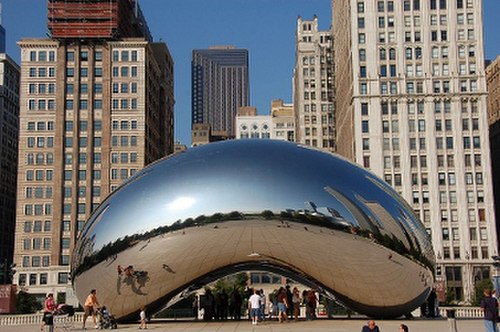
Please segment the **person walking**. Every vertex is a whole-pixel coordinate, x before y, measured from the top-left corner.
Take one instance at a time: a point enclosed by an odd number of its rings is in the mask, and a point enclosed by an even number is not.
[[[260,303],[261,301],[260,296],[257,290],[255,289],[253,293],[250,297],[248,301],[248,309],[249,309],[252,322],[252,325],[257,325],[259,316],[260,308]]]
[[[52,293],[49,293],[44,301],[43,314],[41,329],[41,331],[44,331],[46,325],[49,327],[49,332],[53,332],[53,315],[56,308],[54,299]]]
[[[492,296],[492,292],[490,288],[485,288],[483,292],[484,296],[480,304],[481,309],[484,314],[484,324],[486,332],[498,332],[497,324],[498,316],[498,303],[497,299]]]
[[[380,332],[380,330],[378,326],[376,324],[374,320],[370,320],[366,323],[368,324],[364,326],[363,327],[361,332]]]
[[[96,296],[96,290],[92,289],[86,300],[84,304],[84,308],[83,325],[82,329],[85,329],[85,325],[87,319],[91,314],[96,330],[98,327],[96,319],[96,311],[100,306],[98,300]]]

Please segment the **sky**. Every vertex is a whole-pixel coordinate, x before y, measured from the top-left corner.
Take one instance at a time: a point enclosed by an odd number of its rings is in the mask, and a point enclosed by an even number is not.
[[[292,102],[292,78],[295,59],[295,34],[298,15],[307,21],[317,14],[321,31],[329,28],[331,17],[330,0],[140,0],[141,7],[155,41],[165,41],[174,60],[175,110],[175,139],[189,146],[191,141],[191,53],[193,49],[201,49],[216,45],[234,45],[235,47],[248,49],[249,53],[251,105],[256,106],[259,114],[268,114],[272,99],[282,99],[286,102]],[[6,30],[7,40],[7,53],[19,64],[20,52],[16,42],[24,38],[42,38],[47,36],[47,0],[1,0],[3,11],[2,24]],[[500,8],[500,0],[484,0],[485,59],[493,59],[500,55],[500,23],[496,22]]]

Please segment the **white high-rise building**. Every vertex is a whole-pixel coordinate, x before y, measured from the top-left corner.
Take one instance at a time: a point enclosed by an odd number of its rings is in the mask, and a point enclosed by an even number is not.
[[[333,43],[331,31],[320,31],[318,25],[318,19],[315,15],[313,20],[303,20],[300,16],[297,21],[296,44],[296,60],[293,79],[294,91],[295,135],[295,141],[306,145],[318,147],[331,151],[335,150],[334,111],[334,84]]]
[[[430,234],[437,258],[436,281],[444,286],[455,300],[471,301],[475,283],[492,275],[492,256],[498,254],[493,198],[490,152],[488,143],[487,96],[484,67],[482,0],[333,0],[332,4],[336,78],[336,110],[337,152],[370,169],[389,183],[411,204]]]

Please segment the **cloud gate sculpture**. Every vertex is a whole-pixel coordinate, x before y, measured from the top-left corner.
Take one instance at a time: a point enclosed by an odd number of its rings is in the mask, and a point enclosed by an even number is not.
[[[269,140],[237,140],[204,145],[156,162],[136,174],[114,192],[94,211],[77,242],[72,261],[72,282],[79,300],[83,302],[90,289],[97,289],[100,302],[108,306],[113,314],[122,319],[135,318],[141,306],[146,305],[151,312],[164,306],[167,301],[231,273],[252,270],[277,272],[315,289],[360,313],[376,317],[394,317],[410,312],[424,301],[432,287],[434,258],[430,239],[409,205],[388,185],[370,172],[335,155],[292,143]],[[123,267],[133,265],[133,273]]]

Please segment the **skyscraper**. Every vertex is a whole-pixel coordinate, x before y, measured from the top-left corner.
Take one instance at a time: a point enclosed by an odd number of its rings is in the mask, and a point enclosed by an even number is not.
[[[12,263],[14,248],[14,237],[16,209],[16,189],[18,146],[19,118],[19,89],[20,71],[19,67],[9,56],[4,53],[0,53],[0,263],[9,265]],[[9,283],[10,277],[4,274],[5,270],[3,268],[0,272],[0,285]]]
[[[224,133],[229,137],[235,137],[234,123],[238,107],[249,106],[250,99],[249,84],[248,51],[244,49],[238,49],[232,46],[223,46],[221,47],[211,47],[207,49],[198,49],[192,51],[192,125],[199,124],[209,124],[212,131]]]
[[[153,43],[140,9],[134,0],[71,1],[53,0],[48,2],[50,39],[26,39],[18,43],[21,49],[21,76],[20,145],[15,260],[18,266],[15,283],[33,293],[43,295],[49,292],[66,294],[68,303],[75,303],[68,282],[70,256],[77,237],[89,215],[102,200],[135,172],[153,161],[173,152],[173,62],[165,43]]]
[[[486,88],[484,69],[482,1],[463,0],[405,0],[401,1],[336,0],[332,2],[336,77],[336,123],[338,152],[370,169],[389,183],[410,203],[431,235],[437,259],[436,278],[438,282],[445,283],[452,298],[471,301],[475,283],[492,275],[491,256],[498,254],[492,190],[491,160],[488,139]]]
[[[325,149],[331,151],[335,151],[334,110],[334,74],[333,51],[333,40],[331,31],[320,31],[318,25],[318,19],[316,15],[312,20],[303,20],[300,16],[297,21],[296,44],[296,60],[293,80],[294,86],[294,106],[296,142]]]

